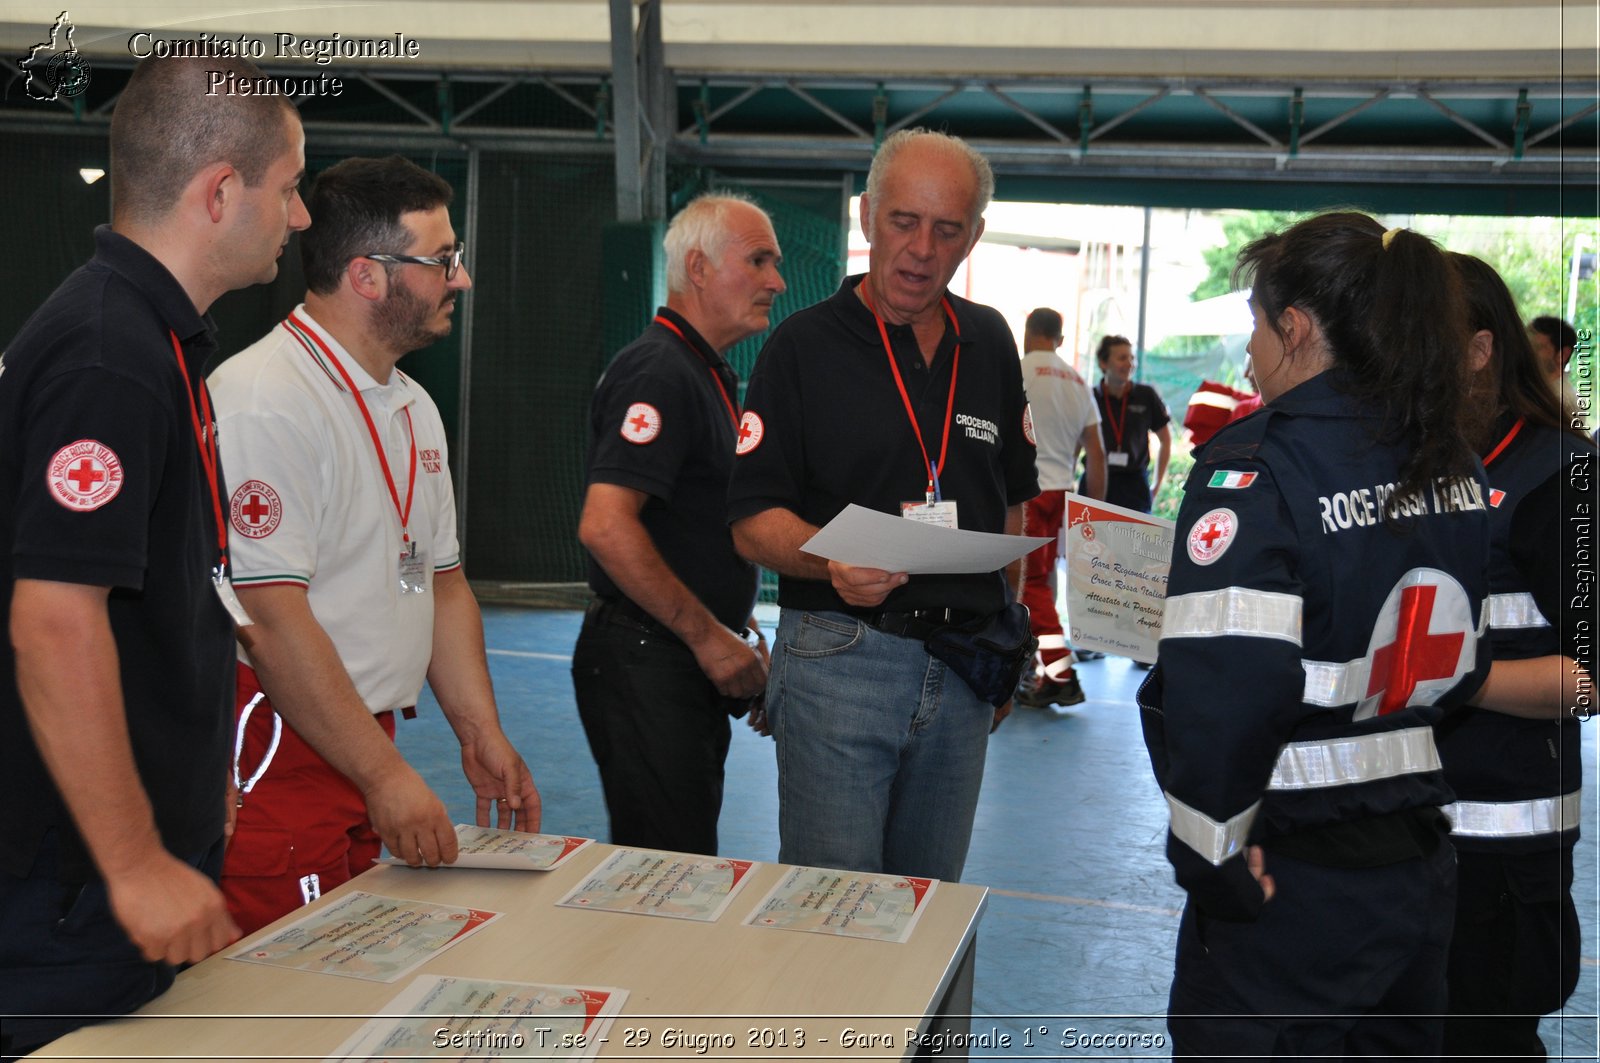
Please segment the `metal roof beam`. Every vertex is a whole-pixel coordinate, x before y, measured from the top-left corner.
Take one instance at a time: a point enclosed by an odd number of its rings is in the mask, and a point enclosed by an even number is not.
[[[986,83],[984,87],[985,91],[1045,133],[1063,144],[1073,144],[1076,140],[1007,94],[993,83]]]
[[[783,83],[783,87],[796,96],[855,135],[871,142],[872,137],[868,132],[819,99],[809,93],[791,78]]]
[[[356,74],[356,79],[369,87],[404,111],[416,117],[429,130],[438,131],[442,130],[442,124],[436,119],[418,108],[376,80],[366,72]]]
[[[1524,148],[1530,147],[1590,115],[1600,111],[1600,101],[1586,107],[1572,115],[1526,138],[1524,142]]]
[[[1438,100],[1423,89],[1417,89],[1417,97],[1436,109],[1452,121],[1494,147],[1503,151],[1510,151],[1508,145]]]
[[[912,125],[915,121],[936,109],[941,104],[964,91],[966,87],[966,82],[957,82],[954,86],[930,103],[889,125],[886,129],[886,133],[891,134]]]
[[[1194,95],[1200,98],[1241,127],[1259,138],[1272,148],[1282,148],[1284,144],[1210,94],[1205,88],[1197,87],[1192,90]]]
[[[1089,138],[1091,141],[1100,138],[1108,131],[1114,129],[1124,122],[1169,96],[1172,90],[1170,86],[1163,86],[1159,91],[1092,130]]]

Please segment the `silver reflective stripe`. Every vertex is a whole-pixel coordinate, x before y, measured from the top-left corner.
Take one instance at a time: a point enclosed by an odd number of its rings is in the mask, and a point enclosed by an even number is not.
[[[1329,707],[1335,707],[1361,701],[1365,697],[1370,675],[1370,662],[1366,657],[1345,663],[1301,660],[1306,676],[1302,698],[1306,703]]]
[[[1489,626],[1494,629],[1538,628],[1551,626],[1536,604],[1531,594],[1523,593],[1494,594],[1489,597],[1486,610],[1489,616]]]
[[[1281,752],[1269,784],[1271,790],[1298,790],[1363,783],[1415,773],[1441,770],[1431,727],[1416,727],[1348,738],[1290,743]]]
[[[1167,598],[1161,638],[1223,636],[1231,635],[1276,638],[1300,645],[1302,600],[1298,595],[1230,587],[1212,591],[1191,593]]]
[[[1261,805],[1259,800],[1225,823],[1217,822],[1170,794],[1166,794],[1170,815],[1170,830],[1175,837],[1214,865],[1219,865],[1242,850],[1254,819]]]
[[[1558,797],[1506,802],[1458,801],[1442,809],[1452,822],[1452,832],[1459,836],[1481,838],[1520,838],[1559,833],[1575,829],[1579,826],[1581,810],[1581,789]]]

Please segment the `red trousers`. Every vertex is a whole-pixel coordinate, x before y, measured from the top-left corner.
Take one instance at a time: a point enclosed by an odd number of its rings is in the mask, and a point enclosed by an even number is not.
[[[1065,515],[1065,490],[1044,490],[1025,504],[1025,532],[1031,536],[1049,536],[1049,541],[1027,556],[1020,599],[1030,612],[1032,633],[1040,642],[1040,658],[1046,678],[1059,680],[1072,673],[1071,647],[1066,637],[1057,611],[1054,581],[1060,533]]]
[[[243,736],[235,758],[242,791],[235,831],[224,857],[221,884],[230,913],[246,936],[370,868],[381,851],[381,841],[369,822],[361,792],[306,744],[276,713],[262,692],[252,669],[239,665],[236,686],[236,725]],[[396,729],[393,712],[376,716],[392,740]],[[276,750],[271,750],[275,730],[278,734]]]

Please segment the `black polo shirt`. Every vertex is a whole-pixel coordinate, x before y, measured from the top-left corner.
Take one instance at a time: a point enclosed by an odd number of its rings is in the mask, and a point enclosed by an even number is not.
[[[211,323],[197,313],[185,290],[155,258],[129,240],[101,226],[93,260],[72,274],[31,317],[5,350],[0,369],[0,538],[7,555],[0,573],[0,605],[8,618],[17,578],[111,586],[109,608],[134,759],[166,848],[181,857],[193,856],[221,837],[232,718],[234,631],[209,578],[218,557],[217,529],[171,334],[181,342],[191,383],[199,388],[204,364],[217,351]],[[0,869],[26,875],[46,829],[61,830],[64,876],[92,875],[82,843],[31,737],[16,684],[16,661],[8,638],[0,641]],[[73,646],[61,645],[60,668],[73,668]]]
[[[682,336],[656,321],[615,357],[598,384],[591,403],[588,483],[606,483],[637,490],[650,496],[639,516],[657,549],[673,572],[721,623],[737,631],[745,626],[755,601],[758,579],[756,568],[738,556],[725,518],[728,481],[733,467],[739,379],[729,365],[682,316],[663,306],[656,315],[674,324]],[[588,559],[589,584],[597,594],[617,598],[626,597],[591,554]]]
[[[1170,415],[1155,389],[1144,383],[1133,383],[1121,397],[1108,396],[1103,378],[1092,390],[1101,417],[1100,430],[1107,455],[1120,451],[1129,455],[1128,464],[1119,466],[1108,464],[1107,475],[1122,477],[1132,476],[1148,483],[1149,451],[1149,435],[1170,424]]]
[[[808,522],[823,527],[850,502],[898,516],[902,502],[924,500],[928,472],[874,319],[854,292],[862,277],[848,277],[832,298],[787,317],[768,340],[754,370],[747,395],[744,431],[730,491],[730,522],[773,508],[787,508]],[[1038,494],[1034,446],[1025,431],[1026,402],[1016,347],[1006,322],[996,310],[952,296],[948,296],[960,329],[960,367],[956,366],[957,333],[948,326],[931,365],[924,363],[911,326],[887,326],[891,345],[931,460],[938,462],[954,370],[956,391],[949,419],[948,453],[941,477],[942,497],[956,502],[961,529],[1003,533],[1007,509]],[[953,575],[915,575],[879,608],[894,610],[946,608],[991,612],[1005,605],[1007,593],[1002,572]],[[782,576],[779,604],[794,609],[852,611],[827,582]]]

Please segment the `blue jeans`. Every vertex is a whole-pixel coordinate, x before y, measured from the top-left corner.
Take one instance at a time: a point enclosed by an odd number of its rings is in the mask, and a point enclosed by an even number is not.
[[[994,710],[914,639],[885,634],[846,614],[782,610],[772,660],[766,703],[778,750],[781,862],[958,881],[968,849]]]

